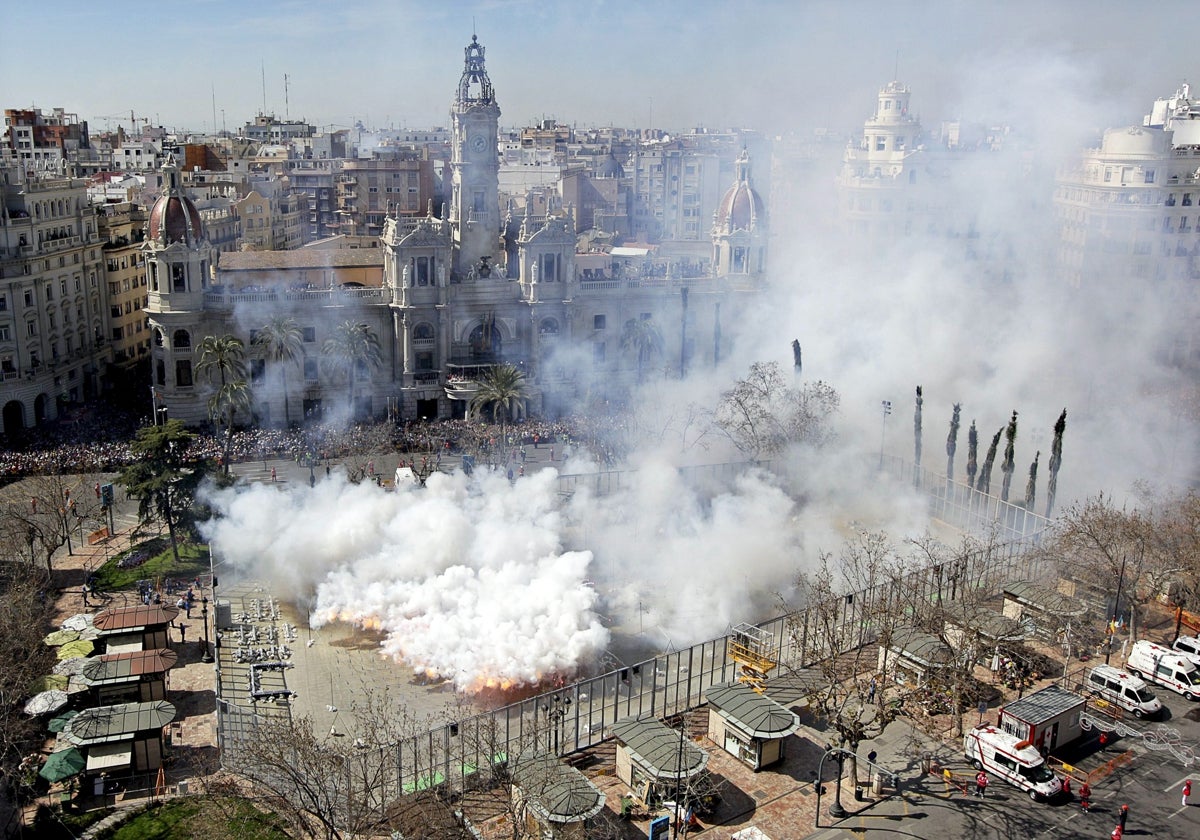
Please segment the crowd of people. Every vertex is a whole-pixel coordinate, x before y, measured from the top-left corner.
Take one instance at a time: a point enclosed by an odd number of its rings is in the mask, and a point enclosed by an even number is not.
[[[295,429],[251,428],[236,430],[229,442],[228,457],[232,463],[254,460],[316,458],[322,460],[372,452],[489,454],[517,446],[582,445],[603,460],[613,462],[620,447],[624,421],[619,414],[596,417],[573,416],[557,421],[529,419],[503,426],[462,419],[366,424],[338,427],[313,423]],[[131,445],[138,427],[150,422],[114,408],[98,406],[85,416],[27,430],[18,440],[6,440],[0,451],[0,482],[30,475],[63,472],[117,472],[134,461]],[[226,435],[211,431],[200,431],[188,449],[189,458],[219,460],[225,456]]]

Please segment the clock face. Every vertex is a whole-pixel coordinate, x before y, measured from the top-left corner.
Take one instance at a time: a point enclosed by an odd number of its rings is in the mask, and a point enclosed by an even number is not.
[[[470,141],[470,147],[473,152],[477,154],[483,153],[487,147],[487,140],[485,136],[479,134],[472,137]]]

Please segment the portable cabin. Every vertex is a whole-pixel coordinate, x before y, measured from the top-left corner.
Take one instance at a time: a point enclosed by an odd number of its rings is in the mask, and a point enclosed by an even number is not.
[[[1052,685],[1002,707],[999,716],[999,728],[1023,741],[1028,741],[1044,755],[1059,747],[1082,737],[1081,717],[1086,705],[1086,698],[1055,685]]]
[[[645,804],[650,805],[672,797],[677,786],[687,784],[701,775],[705,771],[709,758],[708,754],[689,739],[684,731],[671,728],[656,718],[627,718],[613,723],[609,730],[617,740],[616,774]]]
[[[779,761],[784,757],[784,739],[798,730],[801,721],[795,713],[742,682],[730,682],[710,687],[705,694],[709,709],[708,724],[708,738],[756,771]]]
[[[102,653],[110,654],[169,648],[167,630],[180,611],[175,608],[158,605],[138,605],[127,607],[103,610],[95,616],[93,625],[97,632],[97,648],[102,648]]]
[[[89,660],[83,667],[80,677],[81,681],[92,690],[92,697],[98,704],[107,705],[129,702],[147,702],[166,699],[168,670],[176,664],[179,656],[176,652],[167,648],[162,649],[103,655]]]
[[[606,795],[597,788],[577,769],[565,764],[554,755],[543,753],[518,758],[511,766],[514,813],[521,814],[529,834],[545,840],[586,840],[587,821],[604,809]]]
[[[890,636],[889,643],[880,645],[878,672],[893,676],[896,682],[923,686],[939,671],[950,667],[954,661],[954,651],[938,638],[908,626],[894,628]]]
[[[87,762],[85,771],[89,774],[125,770],[141,773],[157,770],[163,763],[163,729],[176,718],[176,707],[167,701],[156,701],[111,705],[84,710],[68,721],[60,736],[63,741],[79,748],[85,754]]]

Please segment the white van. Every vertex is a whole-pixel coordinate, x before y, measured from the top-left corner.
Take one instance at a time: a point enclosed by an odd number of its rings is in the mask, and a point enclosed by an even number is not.
[[[1142,640],[1135,643],[1126,660],[1126,668],[1130,673],[1171,689],[1192,700],[1200,700],[1200,668],[1184,654],[1173,651],[1167,647]]]
[[[1022,740],[993,726],[986,725],[976,727],[964,735],[964,754],[977,770],[985,770],[994,777],[1005,781],[1028,793],[1032,800],[1049,799],[1063,790],[1061,781],[1046,764],[1043,758],[1029,741]]]
[[[1189,636],[1179,636],[1172,645],[1172,649],[1176,652],[1182,654],[1200,666],[1200,638]]]
[[[1148,688],[1144,680],[1110,665],[1100,665],[1091,669],[1085,681],[1086,690],[1108,702],[1132,713],[1138,718],[1153,716],[1162,710],[1162,704]]]

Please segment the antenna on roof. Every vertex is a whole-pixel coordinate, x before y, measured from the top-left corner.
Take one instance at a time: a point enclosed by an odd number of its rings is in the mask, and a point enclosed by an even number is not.
[[[899,80],[898,68],[899,56],[899,49],[897,48],[895,55],[895,59],[893,79],[897,81]]]
[[[263,103],[262,114],[266,115],[266,95],[265,72],[265,60],[261,64],[262,89],[263,97]]]
[[[285,121],[290,118],[289,111],[289,96],[288,92],[289,88],[289,77],[287,73],[284,74],[285,98]]]

